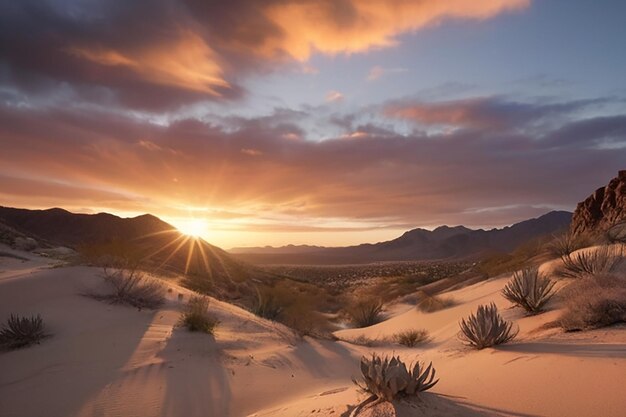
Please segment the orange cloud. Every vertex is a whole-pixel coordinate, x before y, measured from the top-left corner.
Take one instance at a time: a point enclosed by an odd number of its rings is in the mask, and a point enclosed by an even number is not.
[[[483,19],[492,17],[503,12],[522,9],[530,5],[530,0],[449,0],[427,1],[387,0],[352,0],[343,2],[329,1],[306,1],[274,4],[266,9],[266,16],[279,28],[284,36],[267,41],[263,48],[265,52],[285,51],[295,59],[305,61],[316,51],[329,54],[364,52],[372,48],[390,47],[396,44],[396,36],[402,33],[415,31],[429,25],[436,24],[446,18]]]
[[[220,66],[218,56],[199,35],[189,31],[181,31],[177,39],[140,50],[125,52],[112,49],[89,48],[78,46],[73,46],[66,48],[66,52],[100,65],[125,67],[136,73],[141,77],[153,83],[212,94],[217,96],[221,95],[215,87],[229,88],[229,84],[224,78],[224,72]]]

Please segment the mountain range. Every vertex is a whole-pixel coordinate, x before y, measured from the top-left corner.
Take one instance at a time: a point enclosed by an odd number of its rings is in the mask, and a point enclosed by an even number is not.
[[[491,252],[508,252],[528,241],[567,230],[571,221],[572,213],[565,211],[552,211],[542,216],[517,223],[513,225],[498,229],[485,230],[481,229],[475,230],[462,226],[441,226],[431,231],[419,228],[408,231],[396,239],[372,244],[363,244],[355,246],[329,248],[314,246],[289,246],[276,248],[268,247],[234,248],[228,251],[239,259],[258,264],[354,264],[385,261],[439,260],[465,258]]]

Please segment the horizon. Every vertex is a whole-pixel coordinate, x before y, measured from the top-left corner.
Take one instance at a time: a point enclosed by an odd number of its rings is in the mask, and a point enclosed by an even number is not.
[[[99,0],[87,2],[23,0],[0,5],[0,200],[9,206],[36,209],[55,207],[82,213],[105,212],[128,218],[149,212],[187,233],[224,248],[259,246],[312,245],[333,247],[387,241],[415,228],[433,229],[444,224],[497,229],[556,210],[569,211],[623,167],[626,156],[626,58],[623,52],[625,3],[613,0],[597,5],[577,1],[497,0],[427,2],[375,1],[310,2],[237,0],[223,5],[187,0],[165,0],[149,4],[114,4]]]

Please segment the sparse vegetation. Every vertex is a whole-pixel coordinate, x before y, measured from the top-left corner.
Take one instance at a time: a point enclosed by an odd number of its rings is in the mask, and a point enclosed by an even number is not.
[[[386,338],[378,338],[374,339],[364,335],[360,335],[353,338],[336,338],[339,340],[355,345],[370,347],[381,346],[388,344],[389,340]]]
[[[619,323],[626,323],[626,276],[614,274],[599,274],[597,275],[588,275],[579,280],[574,281],[560,293],[565,302],[565,309],[558,322],[565,331],[575,331],[603,327]]]
[[[457,302],[451,297],[446,297],[435,295],[432,296],[422,291],[419,300],[417,304],[417,308],[421,311],[426,313],[430,313],[438,311],[454,306]]]
[[[348,307],[347,312],[348,316],[353,324],[357,327],[366,327],[374,325],[380,321],[383,309],[383,303],[375,297],[370,297],[368,298],[360,299]]]
[[[591,245],[591,239],[587,236],[582,235],[576,236],[568,232],[554,237],[552,241],[548,243],[547,247],[550,254],[556,257],[562,257],[570,255],[574,251],[587,247]]]
[[[360,367],[362,375],[361,379],[353,378],[353,382],[363,391],[372,395],[355,408],[351,415],[355,417],[366,404],[383,401],[392,401],[397,398],[405,396],[415,396],[422,392],[430,389],[437,384],[439,380],[435,380],[435,370],[431,363],[426,367],[419,361],[412,366],[407,367],[405,363],[398,357],[381,357],[373,353],[371,359],[362,356]]]
[[[282,298],[276,289],[270,288],[257,288],[256,298],[255,299],[252,306],[252,312],[256,315],[271,320],[277,320],[285,308],[286,301],[283,296]]]
[[[561,257],[562,265],[555,271],[559,275],[568,278],[579,278],[601,274],[612,273],[624,257],[623,246],[603,245],[597,248],[589,250],[581,251]]]
[[[147,276],[136,269],[107,269],[104,275],[105,282],[110,286],[111,292],[107,294],[88,294],[94,298],[116,304],[126,304],[140,309],[144,308],[155,309],[161,306],[165,300],[166,286],[158,280]]]
[[[477,310],[476,314],[472,314],[466,319],[462,319],[460,323],[460,328],[459,339],[470,346],[477,349],[481,349],[505,343],[513,339],[517,336],[519,330],[513,330],[513,324],[503,319],[500,315],[495,304],[491,303],[490,305],[480,305]]]
[[[6,323],[0,331],[0,347],[7,349],[16,349],[39,343],[46,335],[42,317],[39,315],[28,317],[20,317],[19,315],[11,314]]]
[[[538,267],[530,267],[514,273],[513,277],[506,285],[502,291],[503,296],[514,304],[523,308],[530,314],[536,314],[540,312],[555,293],[554,289],[555,281],[550,280],[547,276],[539,272]]]
[[[393,337],[394,341],[399,344],[409,347],[414,347],[420,344],[427,342],[429,339],[429,334],[427,330],[423,329],[416,329],[412,330],[409,330],[397,333]]]
[[[216,326],[219,324],[219,320],[209,314],[208,310],[209,302],[209,298],[204,296],[193,296],[188,302],[185,309],[180,318],[180,324],[185,327],[190,331],[195,332],[201,332],[209,334],[213,334]]]

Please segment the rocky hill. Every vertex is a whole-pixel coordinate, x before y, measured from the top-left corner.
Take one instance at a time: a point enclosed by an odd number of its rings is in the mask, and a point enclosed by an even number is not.
[[[621,222],[626,221],[626,170],[622,170],[618,172],[618,176],[612,179],[606,186],[599,188],[585,200],[579,203],[573,215],[570,230],[574,235],[589,234],[599,234],[604,232],[616,224]]]

